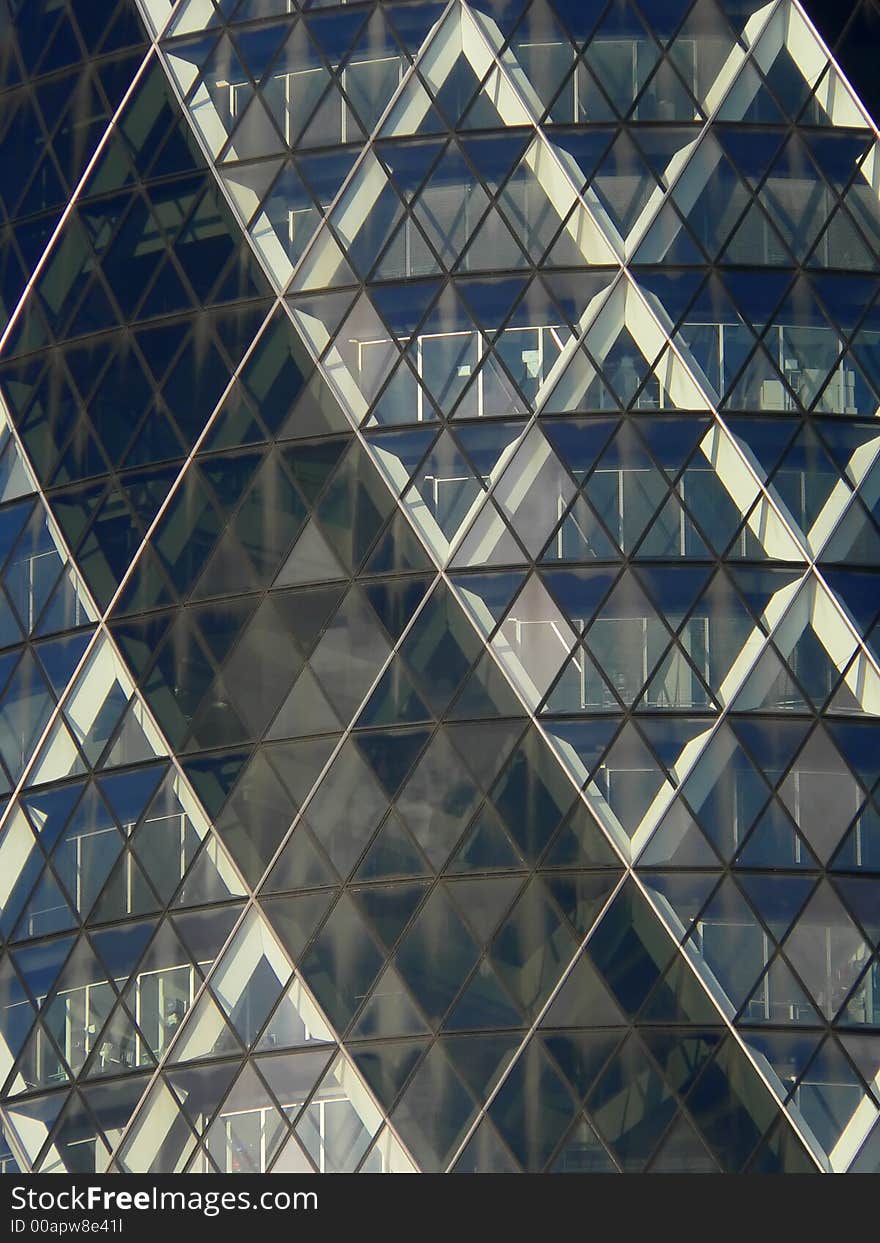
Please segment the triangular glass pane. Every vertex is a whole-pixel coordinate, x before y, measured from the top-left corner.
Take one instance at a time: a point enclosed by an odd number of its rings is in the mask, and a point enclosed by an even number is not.
[[[273,1104],[267,1091],[251,1065],[246,1063],[232,1090],[206,1134],[205,1143],[217,1169],[222,1173],[261,1173],[266,1170],[286,1133],[283,1116]]]
[[[197,1134],[204,1134],[207,1125],[229,1088],[238,1068],[238,1064],[227,1064],[171,1070],[166,1074],[166,1080],[176,1095]]]
[[[445,1022],[444,1028],[452,1032],[469,1029],[518,1028],[524,1024],[524,1015],[514,1005],[510,997],[501,984],[495,972],[487,960],[483,960],[459,998]]]
[[[586,48],[585,58],[608,94],[618,112],[623,116],[629,111],[659,59],[659,50],[644,28],[633,10],[625,1],[612,5]]]
[[[679,1115],[660,1147],[649,1168],[651,1173],[660,1174],[718,1174],[719,1168],[692,1124],[684,1115]]]
[[[550,1169],[552,1173],[567,1174],[607,1174],[619,1172],[612,1159],[598,1138],[595,1131],[585,1119],[581,1118],[576,1123],[572,1131],[563,1144]]]
[[[717,856],[683,801],[679,799],[667,811],[639,858],[639,866],[660,866],[669,865],[685,867],[717,867]]]
[[[495,811],[487,805],[478,814],[449,866],[451,873],[464,873],[502,870],[521,866],[521,859]]]
[[[272,1168],[272,1173],[291,1174],[315,1174],[315,1169],[294,1135],[290,1135],[287,1140],[282,1146]]]
[[[333,581],[347,577],[343,569],[319,528],[315,520],[311,518],[281,569],[273,585],[277,587],[299,585],[304,583]]]
[[[744,868],[759,868],[794,867],[818,869],[819,865],[806,843],[797,832],[791,820],[777,800],[773,799],[758,820],[737,858],[737,862]]]
[[[640,153],[628,133],[623,130],[592,175],[586,195],[589,201],[591,189],[598,197],[602,206],[621,236],[626,237],[653,196],[659,199],[660,189],[650,170],[645,166]]]
[[[398,972],[393,966],[389,965],[382,974],[354,1026],[351,1033],[354,1038],[378,1038],[392,1036],[426,1036],[430,1030]]]
[[[149,721],[139,700],[135,698],[131,702],[123,718],[115,739],[109,752],[100,765],[101,768],[114,768],[153,759],[165,751],[155,729]]]
[[[295,978],[268,1022],[255,1048],[259,1051],[306,1046],[315,1043],[327,1043],[333,1040],[332,1034],[320,1011],[299,979]]]
[[[160,901],[145,877],[141,868],[131,853],[125,850],[117,862],[90,917],[90,922],[115,921],[129,916],[149,914],[160,909]]]
[[[295,1125],[297,1136],[320,1172],[350,1173],[356,1168],[381,1124],[382,1116],[353,1064],[340,1055],[334,1062],[319,1085],[313,1097]],[[332,1102],[339,1126],[331,1132],[323,1124],[326,1102]]]
[[[151,1068],[154,1064],[154,1056],[150,1041],[145,1039],[121,1001],[102,1031],[85,1073],[88,1079],[95,1079],[142,1067]]]
[[[433,134],[444,133],[447,128],[446,123],[431,102],[431,98],[418,75],[412,75],[382,126],[380,132],[382,138],[400,137],[419,134]]]
[[[44,873],[32,895],[14,932],[13,940],[25,940],[71,929],[77,926],[77,919],[64,894],[50,873]]]
[[[173,1063],[199,1060],[211,1056],[241,1054],[241,1045],[211,995],[206,990],[194,1008],[170,1058]]]
[[[806,965],[805,952],[811,938],[815,939],[820,928],[829,942],[831,961],[823,968],[833,972],[836,965],[842,968],[842,975],[858,973],[857,963],[863,963],[866,957],[862,936],[832,887],[827,881],[822,881],[786,942],[793,965],[804,962],[804,979],[823,970],[818,963],[812,965],[812,969]],[[845,980],[834,982],[830,992],[834,994],[847,984]],[[833,996],[825,1004],[833,1006]]]
[[[541,1028],[572,1028],[618,1026],[624,1024],[624,1015],[612,998],[605,983],[588,957],[582,953],[572,967],[541,1022]]]

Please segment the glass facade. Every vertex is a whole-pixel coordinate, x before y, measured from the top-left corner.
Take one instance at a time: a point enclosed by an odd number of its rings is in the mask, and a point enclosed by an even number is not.
[[[880,141],[874,124],[880,5],[769,0],[0,0],[0,916],[0,1172],[877,1172],[880,1167]]]

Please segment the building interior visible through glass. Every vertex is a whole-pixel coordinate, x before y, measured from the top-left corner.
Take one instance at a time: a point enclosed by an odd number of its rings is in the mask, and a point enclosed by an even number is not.
[[[33,0],[16,13],[0,0],[1,127],[0,406],[0,1172],[880,1171],[880,592],[880,148],[876,126],[847,76],[880,40],[878,0],[857,0],[830,30],[816,0],[312,0]]]

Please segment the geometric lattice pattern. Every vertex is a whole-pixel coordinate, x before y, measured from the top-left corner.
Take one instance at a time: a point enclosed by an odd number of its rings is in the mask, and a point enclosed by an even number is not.
[[[45,0],[7,9],[1,17],[2,161],[0,402],[0,1169],[4,1171],[773,1172],[880,1171],[880,140],[846,73],[854,39],[872,29],[868,0],[843,30],[839,64],[799,0],[384,0],[340,6],[284,0]]]

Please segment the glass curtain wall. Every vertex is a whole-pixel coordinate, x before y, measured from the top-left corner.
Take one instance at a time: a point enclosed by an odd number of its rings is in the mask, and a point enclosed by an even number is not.
[[[339,5],[289,0],[41,0],[39,41],[23,8],[0,24],[2,83],[11,116],[0,158],[7,162],[0,500],[0,756],[5,802],[0,823],[0,1168],[48,1171],[859,1172],[880,1169],[879,793],[880,146],[853,48],[872,31],[869,0],[844,29],[799,0],[386,0]],[[26,116],[38,137],[16,164]],[[72,80],[84,98],[63,113]]]

